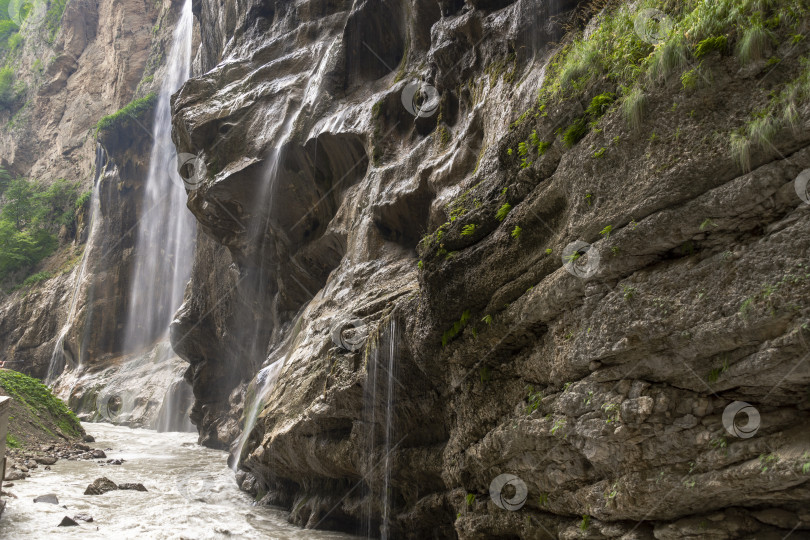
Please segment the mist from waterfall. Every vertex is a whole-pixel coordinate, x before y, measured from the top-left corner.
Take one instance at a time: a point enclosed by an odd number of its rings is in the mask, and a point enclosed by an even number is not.
[[[171,139],[171,119],[170,98],[190,76],[192,45],[192,0],[186,0],[176,27],[168,57],[166,76],[161,87],[156,107],[152,132],[153,139],[148,176],[145,184],[135,247],[135,261],[130,284],[129,303],[124,348],[125,352],[133,352],[166,335],[174,313],[181,303],[185,285],[190,275],[196,232],[193,216],[186,206],[186,194],[183,181],[177,171],[177,161],[174,144]]]

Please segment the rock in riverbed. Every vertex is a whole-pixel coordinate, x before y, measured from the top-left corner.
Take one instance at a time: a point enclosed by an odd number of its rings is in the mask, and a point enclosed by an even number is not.
[[[48,494],[40,496],[33,499],[33,503],[40,503],[59,504],[59,500],[55,494]]]
[[[66,515],[62,520],[58,526],[60,527],[67,526],[78,526],[78,523]]]
[[[118,489],[123,490],[131,490],[145,492],[148,490],[140,483],[123,483],[118,485]]]
[[[117,490],[118,486],[113,482],[105,477],[96,479],[92,484],[90,484],[87,488],[84,493],[86,495],[100,495],[110,491]]]
[[[100,495],[107,492],[115,490],[131,490],[145,492],[148,490],[140,483],[122,483],[118,485],[105,477],[96,479],[92,484],[90,484],[84,492],[85,495]]]
[[[76,521],[84,521],[88,523],[93,522],[93,517],[88,514],[82,513],[74,516],[73,519]]]

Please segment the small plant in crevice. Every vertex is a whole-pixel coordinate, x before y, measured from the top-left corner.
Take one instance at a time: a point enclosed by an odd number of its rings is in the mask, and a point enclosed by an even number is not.
[[[484,366],[479,369],[479,374],[481,382],[484,383],[489,382],[491,379],[491,371],[489,367],[488,366]]]
[[[600,231],[600,235],[604,236],[606,239],[609,238],[611,233],[613,229],[612,225],[607,225]]]
[[[518,226],[515,226],[511,233],[511,237],[517,239],[521,236],[522,228]]]
[[[548,255],[551,255],[553,251],[552,248],[546,248],[545,252],[547,256]]]
[[[583,532],[587,531],[590,526],[590,516],[586,514],[582,514],[582,520],[579,527],[582,532]]]
[[[538,505],[540,506],[544,506],[548,504],[549,498],[549,494],[545,492],[543,492],[539,494],[538,499]]]
[[[475,502],[476,497],[475,494],[470,493],[466,495],[465,500],[466,504],[468,508],[471,508]]]
[[[562,138],[567,148],[571,148],[587,135],[588,125],[585,117],[581,117],[573,122],[563,133]]]
[[[614,403],[604,403],[601,408],[606,415],[606,423],[611,424],[619,421],[619,412],[620,408],[618,404]]]
[[[487,315],[481,319],[481,321],[488,325],[491,325],[493,318],[490,314]]]
[[[543,397],[542,391],[538,390],[536,391],[534,387],[530,385],[531,386],[527,386],[527,394],[528,392],[527,400],[528,404],[525,410],[527,415],[531,414],[538,409],[542,405],[542,401]]]
[[[586,193],[585,197],[587,205],[590,206],[592,206],[593,194],[591,193]]]
[[[711,227],[715,228],[719,226],[710,218],[706,218],[701,224],[699,228],[701,232]]]
[[[451,328],[444,332],[441,342],[442,347],[446,346],[449,342],[457,336],[467,325],[471,316],[470,311],[466,309],[462,314],[459,320],[454,323]]]
[[[779,459],[778,455],[772,453],[767,454],[762,454],[759,456],[760,468],[762,474],[773,468],[773,466],[777,463]]]
[[[461,235],[462,236],[470,236],[474,235],[476,230],[477,226],[476,224],[468,224],[462,228]]]
[[[631,300],[634,296],[636,292],[636,287],[626,285],[622,287],[623,295],[624,300],[627,301]]]
[[[504,203],[497,211],[495,216],[498,221],[504,221],[507,216],[511,210],[512,206],[508,203]]]
[[[553,427],[552,425],[551,434],[555,435],[566,426],[567,420],[564,418],[560,418],[555,421]],[[567,438],[567,435],[566,437],[563,438]]]

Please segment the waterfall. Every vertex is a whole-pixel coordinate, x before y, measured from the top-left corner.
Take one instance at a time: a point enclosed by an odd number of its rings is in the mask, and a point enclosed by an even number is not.
[[[366,384],[364,390],[364,412],[363,419],[366,426],[366,460],[364,475],[366,483],[366,501],[364,514],[363,533],[367,538],[379,538],[387,540],[394,536],[391,531],[393,453],[397,445],[395,429],[396,384],[399,384],[396,378],[398,347],[398,334],[396,322],[392,315],[386,333],[380,337],[380,342],[376,343],[368,357]],[[375,526],[377,510],[380,512],[381,519],[378,531]],[[387,339],[387,347],[383,346],[382,339]]]
[[[56,344],[52,353],[46,378],[44,383],[51,384],[62,373],[66,364],[65,359],[68,354],[64,347],[64,340],[73,322],[75,315],[80,289],[86,273],[87,265],[89,260],[88,253],[95,234],[97,222],[96,215],[100,205],[98,181],[101,175],[101,171],[105,157],[103,148],[99,143],[96,150],[95,172],[88,220],[89,224],[89,232],[85,244],[85,248],[80,261],[79,269],[74,284],[66,320],[60,331]],[[81,352],[76,357],[72,359],[74,364],[78,365],[81,361]]]
[[[174,33],[167,64],[167,72],[159,93],[152,132],[153,139],[148,176],[144,188],[141,216],[138,224],[134,268],[130,286],[128,313],[124,349],[128,352],[136,351],[166,336],[171,319],[181,302],[185,285],[189,279],[196,232],[193,217],[186,207],[186,194],[181,176],[177,173],[174,145],[171,139],[171,119],[170,98],[190,76],[192,40],[192,0],[186,0]]]

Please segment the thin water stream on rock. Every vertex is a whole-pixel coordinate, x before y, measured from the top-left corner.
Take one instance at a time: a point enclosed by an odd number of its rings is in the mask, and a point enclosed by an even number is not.
[[[0,538],[7,540],[40,538],[77,539],[217,539],[221,538],[258,539],[353,539],[347,534],[300,529],[286,522],[286,512],[268,507],[253,506],[250,496],[238,490],[231,471],[227,468],[224,452],[205,448],[196,444],[196,433],[163,433],[108,424],[84,424],[85,429],[97,439],[93,447],[105,449],[108,457],[126,460],[120,467],[96,462],[59,460],[48,472],[39,467],[29,478],[6,489],[18,497],[9,501],[0,524]],[[136,482],[144,484],[148,492],[112,491],[98,496],[82,495],[87,486],[99,477],[106,477],[117,483]],[[92,515],[93,523],[80,522],[78,527],[56,527],[65,515],[71,517],[81,513]],[[53,492],[58,498],[60,504],[33,503],[33,498]]]

